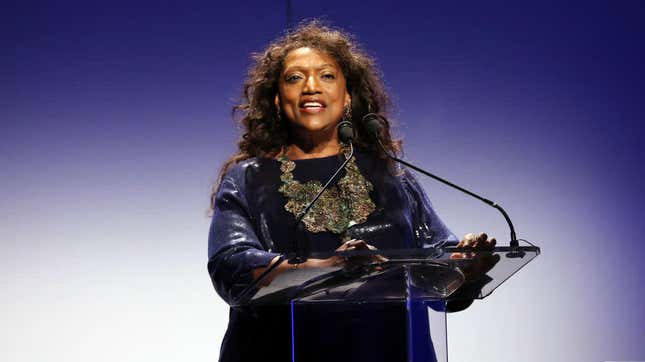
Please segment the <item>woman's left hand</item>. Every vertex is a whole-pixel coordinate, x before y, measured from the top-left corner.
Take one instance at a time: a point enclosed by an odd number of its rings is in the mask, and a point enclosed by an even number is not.
[[[492,250],[496,243],[496,238],[489,238],[485,232],[481,232],[476,234],[472,233],[466,234],[462,240],[458,243],[457,247],[472,247],[475,251],[484,250]]]
[[[458,247],[471,247],[473,251],[467,252],[458,252],[454,253],[449,257],[452,259],[470,259],[467,264],[462,265],[467,281],[475,279],[491,270],[496,264],[500,260],[500,256],[493,253],[476,253],[480,251],[492,251],[496,243],[496,238],[491,238],[489,239],[486,233],[481,232],[477,234],[472,233],[466,234],[457,246]]]

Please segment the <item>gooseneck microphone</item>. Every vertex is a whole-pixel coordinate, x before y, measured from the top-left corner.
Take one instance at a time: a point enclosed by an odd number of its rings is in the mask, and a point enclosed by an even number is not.
[[[298,264],[306,261],[309,254],[309,248],[298,240],[297,235],[298,227],[300,226],[303,219],[311,209],[316,202],[321,196],[324,191],[330,186],[354,155],[354,150],[352,142],[354,135],[352,122],[347,121],[342,121],[337,125],[338,137],[341,142],[349,145],[350,149],[349,155],[337,170],[329,178],[321,189],[316,195],[302,210],[296,217],[296,221],[294,225],[295,234],[293,241],[293,248],[295,252],[294,257],[288,260],[288,263],[293,264]]]
[[[514,227],[510,218],[506,212],[500,205],[496,203],[448,181],[427,171],[398,158],[387,150],[382,143],[380,135],[383,127],[382,123],[383,117],[374,113],[369,113],[363,117],[363,123],[368,133],[374,138],[381,149],[385,154],[389,158],[434,179],[473,197],[500,211],[507,222],[511,233],[510,247],[517,248],[519,245]]]

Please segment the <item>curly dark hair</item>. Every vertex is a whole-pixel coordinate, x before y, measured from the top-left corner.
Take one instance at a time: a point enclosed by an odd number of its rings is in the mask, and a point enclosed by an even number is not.
[[[390,153],[399,154],[402,147],[401,141],[391,139],[390,125],[386,117],[391,104],[374,61],[360,48],[351,35],[341,30],[328,27],[319,20],[311,20],[302,23],[271,43],[263,52],[253,54],[254,63],[250,68],[246,77],[240,103],[234,106],[232,113],[233,119],[239,122],[243,130],[242,136],[238,143],[238,152],[227,160],[220,171],[218,182],[214,185],[211,195],[211,207],[214,206],[215,197],[223,176],[234,164],[252,157],[275,157],[288,145],[289,137],[288,122],[280,121],[286,117],[279,115],[274,99],[279,90],[279,80],[285,57],[292,50],[304,47],[320,50],[333,57],[339,65],[346,80],[347,89],[351,97],[351,121],[355,127],[354,146],[358,149],[371,153],[382,159],[388,158],[368,134],[361,121],[367,113],[377,113],[383,117],[383,125],[381,139],[385,147]],[[390,163],[390,170],[394,170],[394,165]]]

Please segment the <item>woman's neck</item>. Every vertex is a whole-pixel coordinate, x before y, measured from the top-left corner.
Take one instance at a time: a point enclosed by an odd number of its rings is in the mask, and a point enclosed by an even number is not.
[[[325,157],[336,155],[340,152],[340,146],[337,141],[334,143],[330,142],[326,144],[318,144],[313,147],[302,147],[301,145],[294,143],[289,145],[286,150],[285,154],[288,158],[292,160],[305,159],[320,158]]]
[[[294,138],[287,147],[284,153],[290,160],[304,159],[319,158],[337,155],[340,151],[340,146],[336,133],[333,137],[320,139],[309,133],[308,137],[302,137]]]

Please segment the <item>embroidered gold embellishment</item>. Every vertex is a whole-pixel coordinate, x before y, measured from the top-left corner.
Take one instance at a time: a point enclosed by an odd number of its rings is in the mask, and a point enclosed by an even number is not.
[[[367,218],[375,209],[375,205],[368,194],[373,190],[373,186],[368,180],[364,178],[355,162],[355,158],[353,156],[346,166],[346,174],[337,183],[326,190],[304,218],[303,222],[308,231],[315,233],[326,231],[338,234],[344,234],[349,227],[365,222]],[[282,173],[280,177],[282,184],[279,189],[288,200],[285,206],[286,210],[295,216],[299,215],[320,190],[323,184],[316,180],[309,181],[303,184],[294,179],[292,172],[295,168],[295,162],[290,160],[284,155],[279,158],[281,164],[280,169]],[[343,150],[343,154],[347,157],[348,153]],[[348,235],[343,235],[343,239],[347,239]]]

